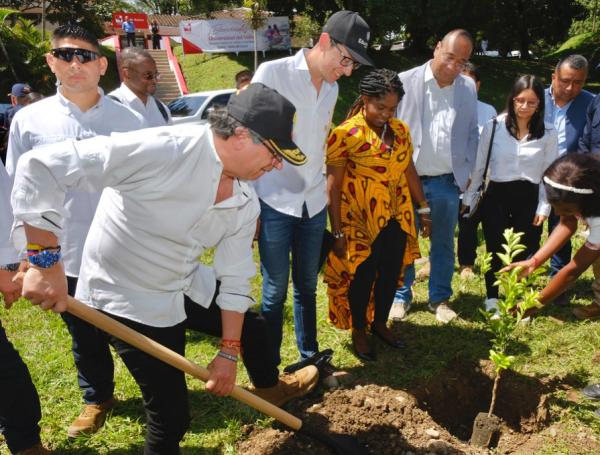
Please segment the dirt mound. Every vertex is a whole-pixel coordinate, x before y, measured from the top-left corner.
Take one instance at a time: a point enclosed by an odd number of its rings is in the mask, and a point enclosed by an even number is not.
[[[490,401],[492,382],[492,367],[486,360],[479,363],[458,361],[427,383],[411,393],[377,385],[361,385],[327,392],[321,397],[313,397],[292,403],[288,411],[302,419],[304,428],[322,433],[353,435],[368,453],[380,455],[453,454],[487,454],[491,452],[468,445],[474,419],[478,412],[487,411]],[[532,453],[557,441],[573,440],[572,453],[600,453],[600,445],[595,437],[585,429],[574,435],[557,424],[549,427],[548,397],[562,382],[558,379],[536,379],[508,371],[500,383],[496,414],[502,419],[500,436],[494,442],[494,454]],[[248,438],[238,444],[238,453],[246,455],[289,454],[330,454],[329,449],[314,439],[302,435],[275,424],[275,428],[261,429],[247,426]],[[583,451],[575,450],[579,445]]]

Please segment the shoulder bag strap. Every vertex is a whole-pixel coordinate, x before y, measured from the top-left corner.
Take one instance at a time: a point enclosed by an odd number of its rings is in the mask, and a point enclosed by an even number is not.
[[[487,175],[489,166],[495,133],[497,122],[497,118],[495,117],[493,121],[493,127],[487,154],[486,161],[483,174],[483,178],[482,182],[479,189],[483,189],[485,187],[487,179]]]

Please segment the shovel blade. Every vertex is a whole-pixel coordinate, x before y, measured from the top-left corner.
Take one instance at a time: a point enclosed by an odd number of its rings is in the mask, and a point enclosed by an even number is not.
[[[299,433],[316,440],[327,446],[335,455],[370,455],[366,447],[362,446],[357,439],[353,436],[341,434],[328,434],[319,432],[302,427],[299,431]]]

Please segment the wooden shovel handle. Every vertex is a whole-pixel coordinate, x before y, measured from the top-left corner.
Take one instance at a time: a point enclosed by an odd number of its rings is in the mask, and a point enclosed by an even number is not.
[[[161,360],[169,365],[205,382],[209,379],[209,370],[192,362],[179,354],[117,321],[69,296],[68,299],[68,311],[72,314],[150,355]],[[240,387],[235,385],[230,396],[265,414],[274,418],[294,430],[300,430],[303,422],[298,418]]]

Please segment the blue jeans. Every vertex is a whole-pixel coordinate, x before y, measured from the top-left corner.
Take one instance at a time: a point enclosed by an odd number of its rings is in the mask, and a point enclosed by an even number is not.
[[[430,177],[421,177],[424,193],[431,211],[432,226],[430,255],[429,302],[434,305],[441,302],[449,300],[452,295],[451,283],[454,270],[455,255],[454,244],[454,234],[457,222],[459,203],[459,190],[452,174],[445,174],[440,176]],[[410,288],[414,281],[415,276],[414,265],[409,265],[405,273],[405,285],[396,291],[395,300],[401,300],[408,303],[412,301],[413,296]]]
[[[283,321],[283,309],[287,296],[290,268],[290,251],[291,255],[292,279],[294,289],[293,300],[294,324],[297,346],[303,360],[319,352],[316,336],[316,293],[319,257],[326,220],[326,208],[310,218],[304,205],[302,218],[281,213],[261,201],[259,248],[263,280],[261,312],[269,327],[271,339],[275,349],[278,366],[281,361],[280,356]]]
[[[550,264],[550,269],[549,274],[551,277],[555,275],[567,264],[571,261],[572,249],[570,238],[561,249],[557,253],[552,256]],[[553,209],[548,219],[548,232],[551,233],[554,229],[560,222],[560,217],[554,214]]]

